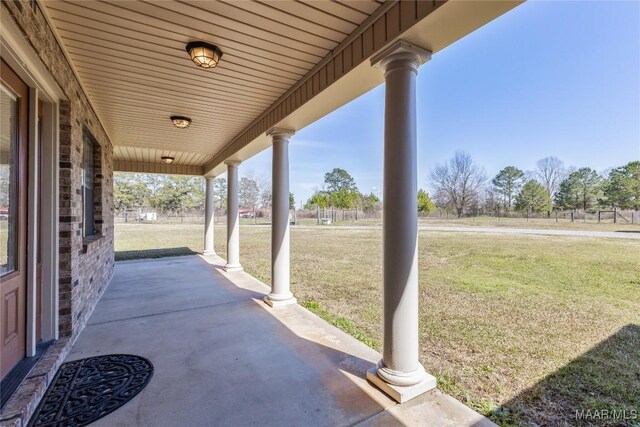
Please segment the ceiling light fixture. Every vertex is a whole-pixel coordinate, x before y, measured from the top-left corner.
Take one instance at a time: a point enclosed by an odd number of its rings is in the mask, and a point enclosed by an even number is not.
[[[170,118],[174,126],[178,128],[183,129],[189,127],[191,123],[191,119],[187,117],[179,116],[171,116]]]
[[[216,46],[202,41],[195,41],[187,44],[186,46],[186,50],[189,54],[192,61],[200,67],[207,68],[213,68],[217,66],[223,52]]]
[[[162,156],[161,159],[162,163],[169,164],[170,164],[174,161],[174,157],[166,156]]]

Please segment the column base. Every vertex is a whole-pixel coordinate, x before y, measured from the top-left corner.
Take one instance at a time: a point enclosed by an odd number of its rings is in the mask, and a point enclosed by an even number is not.
[[[293,296],[289,298],[282,300],[272,300],[269,296],[265,296],[263,299],[265,303],[271,307],[278,307],[288,305],[297,304],[297,299]]]
[[[217,255],[215,251],[205,251],[201,254],[204,256],[212,256]]]
[[[367,379],[381,390],[399,403],[404,403],[435,388],[437,384],[436,378],[428,373],[424,372],[422,379],[418,383],[407,386],[401,386],[388,383],[379,376],[378,372],[380,368],[380,365],[367,370]]]
[[[228,272],[232,272],[243,271],[243,267],[239,264],[232,265],[230,264],[226,264],[224,268],[225,271]]]

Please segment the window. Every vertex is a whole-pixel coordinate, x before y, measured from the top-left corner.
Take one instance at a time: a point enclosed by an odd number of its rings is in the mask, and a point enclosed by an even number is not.
[[[18,137],[17,133],[18,123],[18,100],[4,85],[0,85],[0,208],[0,276],[17,270],[17,261],[18,237],[17,233],[18,207],[18,180],[17,173],[19,157]]]
[[[95,232],[94,210],[95,200],[94,190],[95,186],[95,171],[96,143],[86,130],[83,136],[83,153],[82,176],[83,215],[83,237],[89,237],[94,236]]]

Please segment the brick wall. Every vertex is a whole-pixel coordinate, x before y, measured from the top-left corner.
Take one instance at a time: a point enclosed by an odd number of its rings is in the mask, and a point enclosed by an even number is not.
[[[90,105],[64,54],[37,3],[30,0],[2,1],[40,58],[62,89],[68,100],[60,103],[60,180],[59,184],[60,204],[60,263],[59,267],[60,327],[60,336],[75,336],[81,331],[101,295],[112,277],[114,261],[113,248],[113,147],[95,112]],[[94,190],[95,228],[99,234],[90,241],[83,240],[83,202],[81,190],[84,128],[88,131],[100,146],[96,151],[95,186]]]

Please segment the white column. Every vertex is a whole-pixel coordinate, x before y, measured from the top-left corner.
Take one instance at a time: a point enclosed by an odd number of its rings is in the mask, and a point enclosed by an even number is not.
[[[265,302],[272,307],[282,305],[293,304],[297,302],[290,290],[290,254],[289,189],[289,166],[288,149],[289,139],[295,132],[291,130],[273,128],[267,132],[267,136],[271,136],[273,157],[272,166],[272,225],[271,248],[272,267],[271,278],[271,293],[265,298]]]
[[[243,269],[240,263],[239,248],[240,244],[239,227],[239,210],[238,187],[238,169],[239,161],[226,161],[228,170],[227,177],[228,182],[227,215],[227,263],[225,266],[225,271],[239,271]]]
[[[215,208],[214,191],[214,183],[215,177],[206,177],[205,207],[205,225],[204,248],[203,255],[215,255],[214,242],[214,212]]]
[[[434,377],[426,373],[419,361],[418,277],[417,180],[416,79],[418,66],[430,59],[430,52],[403,41],[398,41],[372,59],[372,64],[380,68],[385,74],[384,162],[383,221],[384,327],[383,356],[377,367],[368,372],[368,379],[401,403],[435,387],[436,381]]]

